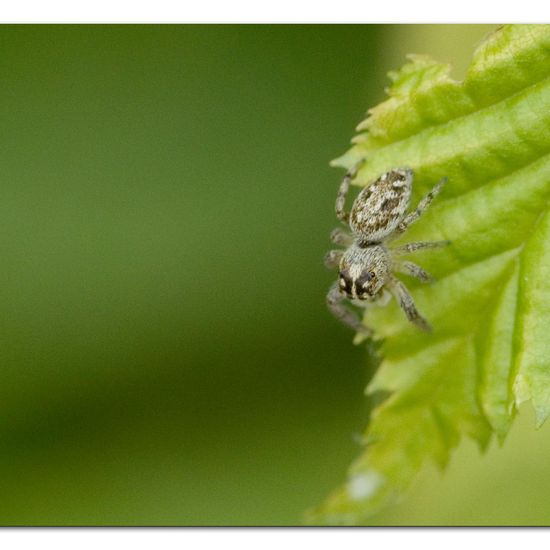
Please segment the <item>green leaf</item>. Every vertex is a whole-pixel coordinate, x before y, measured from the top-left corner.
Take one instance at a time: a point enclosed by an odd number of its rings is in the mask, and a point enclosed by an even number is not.
[[[497,30],[478,48],[463,83],[449,77],[449,67],[424,56],[410,56],[410,61],[400,71],[390,73],[389,99],[369,111],[369,117],[360,126],[352,148],[333,164],[347,168],[366,157],[354,183],[364,187],[391,168],[405,166],[414,169],[413,205],[441,178],[447,175],[449,182],[427,212],[398,242],[449,239],[453,243],[445,249],[415,253],[415,260],[437,278],[436,283],[424,287],[407,278],[406,282],[420,310],[435,328],[431,334],[422,333],[408,322],[395,302],[367,311],[367,324],[375,329],[382,361],[366,392],[387,396],[373,411],[364,438],[365,450],[351,468],[347,482],[307,517],[311,523],[358,524],[403,494],[423,465],[430,460],[443,468],[463,435],[470,436],[484,450],[493,435],[503,442],[520,402],[531,399],[539,426],[550,413],[550,241],[550,25],[508,25]]]

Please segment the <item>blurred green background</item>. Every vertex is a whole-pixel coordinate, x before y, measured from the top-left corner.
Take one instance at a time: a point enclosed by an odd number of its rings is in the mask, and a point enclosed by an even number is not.
[[[305,509],[317,503],[342,480],[359,447],[356,441],[369,416],[362,390],[373,367],[364,348],[351,346],[352,334],[327,314],[323,299],[333,276],[321,264],[334,223],[333,204],[341,172],[328,168],[328,161],[342,153],[367,108],[382,100],[387,71],[402,65],[406,52],[427,53],[454,63],[460,77],[474,48],[491,26],[4,26],[0,28],[1,70],[0,303],[0,524],[10,525],[277,525],[300,524]],[[535,433],[529,409],[525,409],[505,445],[481,459],[471,444],[463,445],[444,478],[428,467],[405,502],[371,521],[375,524],[505,524],[550,523],[547,427]]]

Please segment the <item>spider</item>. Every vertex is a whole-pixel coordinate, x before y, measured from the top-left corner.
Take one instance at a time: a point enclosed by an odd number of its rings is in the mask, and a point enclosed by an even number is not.
[[[431,327],[418,311],[409,292],[403,283],[394,276],[394,272],[406,273],[426,283],[433,280],[429,274],[413,262],[401,260],[401,256],[424,249],[437,248],[447,245],[450,241],[429,241],[413,242],[392,248],[388,246],[391,241],[405,232],[409,226],[420,217],[440,191],[448,178],[442,178],[419,203],[416,209],[406,214],[410,201],[413,178],[413,170],[406,168],[395,168],[384,174],[372,184],[361,191],[354,202],[350,213],[346,212],[345,203],[351,181],[355,178],[362,160],[346,174],[340,186],[335,206],[337,218],[351,228],[351,235],[338,227],[331,233],[331,240],[336,244],[346,246],[347,250],[330,250],[325,257],[325,265],[330,268],[339,267],[339,278],[331,287],[327,295],[327,304],[330,311],[344,323],[359,333],[370,336],[373,331],[362,323],[358,315],[344,304],[345,299],[363,308],[374,302],[384,306],[394,295],[408,320],[424,331],[430,331]]]

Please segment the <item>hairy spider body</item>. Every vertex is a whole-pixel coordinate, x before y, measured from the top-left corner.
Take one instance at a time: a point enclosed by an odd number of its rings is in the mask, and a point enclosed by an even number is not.
[[[395,231],[399,223],[404,216],[410,202],[413,176],[411,170],[394,170],[385,174],[371,185],[363,189],[359,194],[353,204],[349,218],[349,225],[354,237],[360,240],[364,239],[369,243],[380,243]]]
[[[333,231],[331,239],[334,243],[347,246],[346,250],[332,250],[325,257],[326,267],[339,267],[338,281],[332,286],[327,295],[327,305],[334,315],[356,331],[371,334],[372,330],[365,326],[355,312],[347,308],[343,302],[347,298],[352,304],[362,307],[374,302],[384,305],[393,294],[409,320],[423,330],[430,330],[430,325],[418,312],[411,296],[403,283],[394,276],[394,272],[407,273],[424,282],[430,282],[433,278],[419,266],[411,262],[398,260],[400,256],[424,249],[445,246],[449,241],[417,242],[391,248],[386,245],[401,234],[423,213],[446,182],[445,177],[421,200],[417,208],[410,213],[406,213],[410,203],[413,178],[412,170],[405,168],[396,168],[384,174],[372,184],[361,191],[354,202],[349,214],[345,209],[345,201],[349,190],[349,186],[357,171],[357,165],[346,174],[340,186],[335,206],[338,219],[349,226],[351,234],[339,229]]]

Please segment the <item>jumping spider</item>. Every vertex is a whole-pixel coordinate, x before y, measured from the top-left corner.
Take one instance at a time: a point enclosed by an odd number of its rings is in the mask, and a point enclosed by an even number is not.
[[[423,282],[431,282],[431,276],[419,266],[409,261],[400,260],[400,256],[420,250],[445,246],[449,241],[414,242],[392,248],[386,245],[405,232],[409,226],[419,218],[439,192],[448,179],[443,177],[419,203],[416,209],[406,215],[410,201],[413,177],[413,171],[406,168],[398,168],[390,170],[369,186],[364,188],[357,197],[349,213],[345,211],[345,203],[350,184],[356,175],[360,162],[346,174],[340,186],[336,201],[335,208],[338,219],[350,227],[352,235],[338,228],[331,233],[331,242],[346,246],[347,250],[330,250],[325,257],[325,265],[330,268],[339,267],[339,277],[327,294],[327,305],[331,312],[344,323],[362,334],[371,335],[373,330],[363,325],[357,314],[346,307],[343,302],[346,298],[354,305],[364,307],[374,302],[384,305],[394,295],[409,321],[424,331],[432,330],[429,323],[420,315],[405,285],[393,275],[394,271],[411,275]]]

